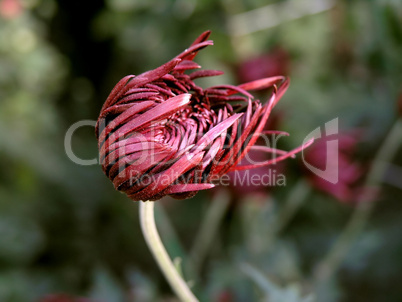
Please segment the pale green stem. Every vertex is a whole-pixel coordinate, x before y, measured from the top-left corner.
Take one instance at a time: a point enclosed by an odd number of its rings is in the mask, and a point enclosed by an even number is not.
[[[230,200],[229,196],[227,192],[222,189],[215,198],[211,201],[206,214],[202,221],[202,225],[201,225],[197,234],[194,241],[194,244],[191,250],[190,256],[193,262],[193,267],[194,271],[198,274],[201,266],[215,237],[223,217],[227,210]]]
[[[176,295],[180,298],[181,301],[190,302],[199,301],[193,294],[186,283],[179,274],[171,260],[161,240],[156,227],[154,216],[154,202],[147,201],[145,202],[140,202],[139,207],[139,212],[141,228],[147,244],[159,266]]]
[[[176,255],[178,255],[175,258],[179,257],[184,260],[188,257],[187,256],[182,244],[163,206],[155,207],[155,220],[158,221],[158,226],[160,231],[160,235],[164,238],[165,243],[165,248]]]
[[[379,188],[387,167],[398,149],[402,140],[402,121],[398,120],[388,134],[374,159],[372,167],[367,176],[365,186],[366,190],[362,194],[356,207],[348,223],[328,254],[321,263],[317,266],[316,277],[317,281],[324,282],[330,279],[339,267],[347,253],[351,245],[365,226],[377,202],[370,197],[373,193],[370,189],[375,190]]]

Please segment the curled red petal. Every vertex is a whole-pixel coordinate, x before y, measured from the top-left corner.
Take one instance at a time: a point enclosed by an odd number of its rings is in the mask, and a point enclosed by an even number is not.
[[[182,60],[179,64],[175,66],[174,70],[181,71],[195,69],[201,68],[201,66],[191,60]]]
[[[239,85],[237,86],[245,90],[259,90],[269,88],[276,84],[280,81],[284,82],[286,78],[283,76],[274,76],[276,77],[271,77],[257,80]]]
[[[173,194],[187,192],[204,190],[214,188],[215,186],[214,184],[206,183],[202,183],[198,184],[187,184],[171,185],[166,191],[167,194]]]
[[[155,195],[159,193],[173,184],[179,177],[190,169],[193,168],[201,162],[204,153],[199,153],[197,154],[187,154],[181,158],[168,169],[152,177],[152,183],[144,188],[139,192],[132,195],[134,195],[142,200],[146,200],[151,199],[153,195]]]
[[[201,70],[193,72],[189,75],[191,80],[198,78],[204,77],[217,76],[224,74],[222,71],[214,70]]]
[[[229,170],[231,171],[236,171],[247,170],[256,168],[273,164],[290,157],[292,157],[297,153],[298,153],[303,150],[309,146],[314,142],[314,138],[313,138],[309,140],[309,141],[302,145],[290,151],[286,152],[286,154],[284,154],[276,158],[259,163],[250,165],[238,166],[233,167]]]

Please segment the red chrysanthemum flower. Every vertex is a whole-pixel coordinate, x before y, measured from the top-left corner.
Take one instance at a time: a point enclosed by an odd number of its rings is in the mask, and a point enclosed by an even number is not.
[[[289,157],[301,150],[303,146],[289,152],[282,151],[262,146],[260,150],[277,154],[278,158],[247,166],[238,166],[239,162],[253,146],[263,130],[272,109],[287,89],[289,80],[281,76],[266,78],[237,86],[223,85],[203,89],[194,83],[194,79],[202,77],[219,75],[223,72],[212,70],[201,70],[186,74],[187,70],[201,68],[193,60],[199,50],[214,43],[208,39],[210,31],[200,35],[190,47],[173,59],[160,67],[137,76],[131,75],[124,77],[114,88],[102,107],[96,128],[102,167],[104,172],[112,181],[116,189],[125,192],[132,200],[157,200],[167,195],[180,199],[188,198],[194,195],[200,190],[210,188],[227,172],[264,166],[276,161]],[[248,90],[263,89],[270,87],[273,91],[269,100],[264,106],[259,100],[255,100]]]

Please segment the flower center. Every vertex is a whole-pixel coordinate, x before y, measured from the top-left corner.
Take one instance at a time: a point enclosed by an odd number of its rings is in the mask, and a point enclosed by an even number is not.
[[[160,125],[163,133],[159,136],[162,142],[174,148],[183,149],[188,146],[194,144],[209,130],[217,124],[218,117],[215,111],[211,109],[209,103],[205,101],[201,102],[198,96],[193,96],[189,106],[173,114]]]

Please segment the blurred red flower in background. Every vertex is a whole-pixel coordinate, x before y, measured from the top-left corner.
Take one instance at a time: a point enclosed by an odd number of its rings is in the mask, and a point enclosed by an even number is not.
[[[278,46],[278,47],[272,49],[272,50],[260,55],[242,62],[238,65],[236,73],[240,83],[252,81],[263,78],[267,77],[271,77],[277,75],[288,75],[290,66],[290,56],[288,52],[283,48]]]
[[[0,0],[0,16],[1,16],[7,19],[11,19],[16,17],[22,13],[23,8],[19,0]]]
[[[357,201],[361,190],[359,186],[364,171],[362,166],[356,162],[353,158],[358,142],[358,134],[348,134],[340,133],[340,134],[319,138],[315,142],[304,154],[304,160],[314,167],[327,173],[337,174],[337,183],[332,183],[315,173],[305,167],[305,174],[312,185],[319,190],[333,196],[339,200],[345,202],[350,202]],[[327,141],[337,139],[339,148],[337,166],[331,165],[334,159],[328,156],[329,153]]]
[[[223,290],[219,293],[214,301],[219,302],[230,302],[235,301],[235,299],[234,295],[232,291],[228,289],[224,290]]]

